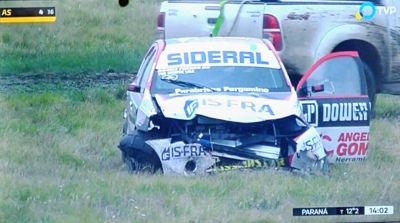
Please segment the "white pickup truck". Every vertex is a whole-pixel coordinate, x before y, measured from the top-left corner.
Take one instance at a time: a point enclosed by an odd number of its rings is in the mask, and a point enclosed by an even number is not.
[[[345,51],[357,51],[364,63],[366,78],[368,83],[370,100],[374,102],[376,93],[400,94],[400,0],[374,0],[370,2],[362,1],[310,0],[306,1],[296,0],[262,0],[258,1],[242,0],[217,1],[213,0],[169,0],[161,3],[157,22],[158,26],[157,38],[168,38],[219,35],[217,36],[235,36],[265,38],[270,39],[280,55],[292,79],[295,84],[308,68],[322,57],[332,52]],[[121,1],[128,4],[128,0],[119,0],[122,7]]]

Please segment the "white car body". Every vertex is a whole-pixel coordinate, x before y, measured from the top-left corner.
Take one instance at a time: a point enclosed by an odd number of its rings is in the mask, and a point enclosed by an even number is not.
[[[218,165],[218,160],[227,159],[246,163],[235,168],[249,167],[250,163],[273,161],[294,169],[303,170],[322,162],[339,163],[366,160],[368,141],[364,133],[369,134],[370,107],[364,75],[360,59],[357,52],[343,52],[327,55],[311,67],[300,81],[296,89],[291,83],[281,60],[270,41],[253,38],[227,37],[199,37],[158,40],[154,42],[143,61],[135,80],[128,88],[125,115],[126,125],[120,147],[124,154],[135,154],[144,152],[155,155],[150,159],[157,160],[164,173],[204,174],[215,170],[210,167]],[[357,81],[340,84],[346,72],[350,73]],[[186,170],[189,162],[195,162],[195,168]],[[233,168],[221,165],[216,170],[225,170]],[[346,70],[330,69],[333,67],[344,67]]]

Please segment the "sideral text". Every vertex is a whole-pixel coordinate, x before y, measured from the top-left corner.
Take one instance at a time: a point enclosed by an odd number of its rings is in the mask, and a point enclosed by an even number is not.
[[[200,51],[195,52],[173,53],[167,55],[168,63],[169,66],[181,65],[183,64],[188,65],[188,64],[192,65],[205,64],[249,64],[268,65],[269,63],[266,58],[266,54],[262,54],[261,52],[239,51],[240,52],[234,51],[206,51],[208,52]]]

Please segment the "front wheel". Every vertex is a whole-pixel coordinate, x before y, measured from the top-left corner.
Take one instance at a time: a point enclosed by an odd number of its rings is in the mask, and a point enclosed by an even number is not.
[[[136,174],[141,173],[141,174],[145,173],[150,174],[154,174],[161,169],[161,163],[159,163],[158,157],[153,156],[156,154],[141,154],[140,153],[133,155],[129,155],[126,157],[126,161],[125,161],[128,167],[128,171],[132,174]]]
[[[160,170],[162,171],[162,165],[159,157],[155,151],[145,141],[160,138],[159,134],[156,132],[143,132],[136,129],[132,134],[128,134],[121,140],[119,148],[120,148],[122,155],[123,162],[127,165],[130,173],[139,173],[143,172],[150,173],[155,173]]]
[[[128,124],[127,120],[125,119],[122,130],[122,136],[125,136],[127,134],[127,130]],[[127,158],[128,160],[127,153],[125,151],[121,151],[121,159],[123,163],[126,163]]]

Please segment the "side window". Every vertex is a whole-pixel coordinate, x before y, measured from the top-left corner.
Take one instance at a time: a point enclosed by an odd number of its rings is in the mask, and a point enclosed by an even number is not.
[[[339,95],[358,96],[367,94],[367,88],[363,69],[359,58],[347,56],[338,56],[340,57],[331,58],[323,62],[315,69],[301,86],[300,85],[301,96],[318,96]]]
[[[149,56],[144,67],[143,73],[139,83],[140,83],[141,88],[144,89],[145,87],[152,69],[156,53],[156,50],[153,50]]]

